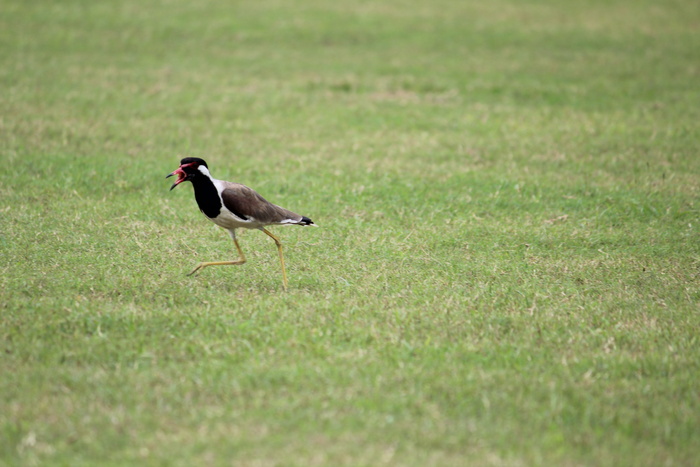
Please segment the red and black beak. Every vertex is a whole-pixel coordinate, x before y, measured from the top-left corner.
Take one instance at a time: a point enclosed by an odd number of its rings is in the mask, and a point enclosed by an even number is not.
[[[186,180],[187,180],[187,176],[186,172],[182,169],[182,166],[177,169],[165,177],[168,178],[175,175],[179,176],[175,182],[174,182],[170,189],[171,190],[173,189],[179,184]]]

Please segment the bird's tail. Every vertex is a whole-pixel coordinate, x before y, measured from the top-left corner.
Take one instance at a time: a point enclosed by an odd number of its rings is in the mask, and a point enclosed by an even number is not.
[[[302,225],[306,226],[308,225],[317,227],[317,225],[309,218],[305,216],[302,216],[301,220],[298,223],[298,225]]]

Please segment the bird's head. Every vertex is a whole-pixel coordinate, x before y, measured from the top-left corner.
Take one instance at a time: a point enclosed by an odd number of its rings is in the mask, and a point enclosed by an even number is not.
[[[194,177],[203,173],[200,169],[200,167],[208,168],[206,163],[202,158],[188,157],[181,159],[180,167],[165,177],[168,178],[175,175],[179,176],[170,189],[171,190],[184,181],[191,181]]]

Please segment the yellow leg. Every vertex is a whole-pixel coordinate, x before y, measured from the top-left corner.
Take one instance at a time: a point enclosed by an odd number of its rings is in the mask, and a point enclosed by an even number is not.
[[[287,291],[287,287],[288,285],[285,268],[285,264],[282,249],[282,245],[279,239],[274,235],[264,228],[261,228],[262,231],[269,236],[274,240],[277,246],[282,270],[283,282],[284,290]]]
[[[207,262],[201,262],[187,275],[191,275],[199,271],[204,268],[209,266],[222,265],[240,265],[245,263],[246,259],[244,254],[233,232],[231,232],[234,242],[238,251],[239,257],[237,260],[231,261]]]

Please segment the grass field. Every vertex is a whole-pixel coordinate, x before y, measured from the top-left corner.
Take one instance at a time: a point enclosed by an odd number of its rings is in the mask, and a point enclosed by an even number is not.
[[[0,10],[0,465],[119,465],[362,466],[699,465],[700,456],[700,3],[691,0],[537,1],[321,1],[42,1],[6,0]],[[275,244],[258,231],[240,233],[247,265],[207,269],[194,278],[185,275],[198,261],[235,259],[231,238],[199,213],[189,183],[169,193],[169,174],[184,156],[205,157],[214,177],[248,184],[273,202],[312,218],[321,228],[274,228],[284,242],[290,286],[284,294]]]

